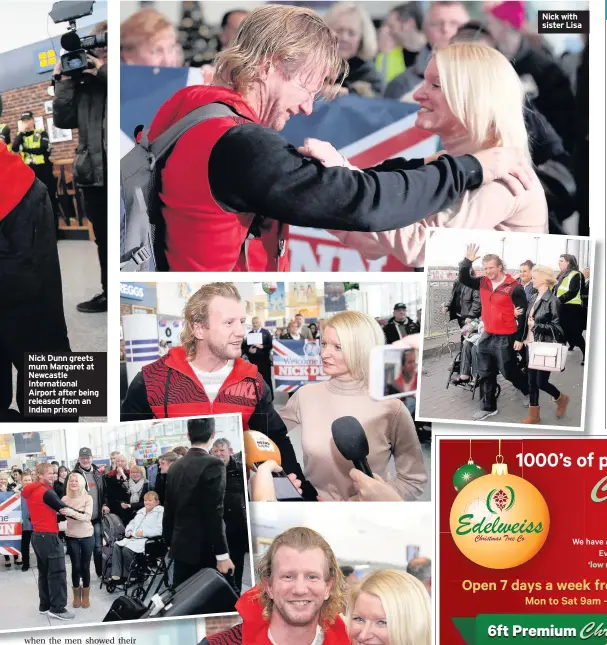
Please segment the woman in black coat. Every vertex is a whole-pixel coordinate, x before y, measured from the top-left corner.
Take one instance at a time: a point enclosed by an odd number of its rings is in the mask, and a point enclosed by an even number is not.
[[[563,306],[561,310],[561,323],[570,352],[574,350],[576,346],[580,348],[582,355],[582,365],[584,365],[585,357],[585,341],[582,333],[586,327],[586,311],[584,307],[582,298],[585,288],[584,278],[579,270],[578,263],[575,256],[568,254],[562,254],[559,260],[560,273],[553,291]]]
[[[537,291],[530,301],[523,335],[527,347],[534,342],[557,343],[563,343],[565,337],[560,322],[560,314],[563,308],[559,300],[552,291],[556,281],[550,268],[542,265],[535,265],[532,271],[533,286]],[[556,407],[556,417],[561,418],[565,414],[570,397],[559,391],[554,385],[549,382],[550,371],[536,370],[529,367],[528,371],[529,393],[529,404],[528,415],[521,423],[526,424],[535,424],[540,423],[539,391],[541,390],[551,395]]]
[[[337,34],[339,51],[342,57],[348,62],[349,68],[348,73],[344,80],[341,93],[348,93],[368,97],[381,96],[383,90],[381,77],[375,68],[374,60],[378,50],[376,31],[368,12],[357,3],[337,2],[327,13],[324,19],[326,23]]]
[[[111,513],[118,516],[126,527],[131,518],[130,508],[127,506],[130,502],[129,484],[130,478],[130,472],[127,468],[127,461],[125,455],[117,455],[115,461],[116,467],[108,472],[105,476],[105,505],[107,505]]]

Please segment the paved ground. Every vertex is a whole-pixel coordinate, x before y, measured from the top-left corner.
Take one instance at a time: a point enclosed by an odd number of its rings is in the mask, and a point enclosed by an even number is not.
[[[89,314],[80,313],[75,307],[78,303],[89,299],[101,292],[99,264],[96,246],[94,242],[81,240],[59,240],[58,245],[63,286],[64,309],[70,344],[73,351],[107,352],[107,313]],[[107,417],[82,417],[79,422],[94,421],[105,421]],[[16,393],[16,371],[13,370],[14,389]]]
[[[2,608],[1,629],[6,630],[38,627],[78,625],[102,622],[112,604],[123,593],[118,591],[110,595],[105,588],[99,589],[99,582],[91,563],[91,605],[88,609],[70,607],[73,599],[71,588],[71,570],[70,559],[66,557],[68,588],[68,609],[76,614],[76,619],[69,621],[61,621],[38,613],[38,572],[35,565],[36,557],[31,549],[31,567],[26,573],[14,565],[9,569],[5,569],[4,561],[0,558],[0,588],[3,592],[1,604]],[[251,588],[251,567],[248,553],[245,558],[245,565],[243,579],[243,592]]]
[[[479,390],[477,389],[474,401],[470,392],[459,387],[451,386],[446,389],[450,368],[453,361],[445,350],[440,356],[424,354],[418,414],[420,418],[444,421],[459,420],[470,421],[472,415],[479,407]],[[553,402],[546,393],[540,392],[541,424],[546,426],[569,427],[579,427],[581,422],[583,369],[580,349],[569,353],[565,372],[551,374],[550,380],[558,389],[569,395],[571,399],[566,415],[560,419],[556,419]],[[514,386],[499,375],[497,380],[502,389],[498,402],[498,414],[478,423],[485,425],[489,423],[520,423],[526,415],[526,409],[523,405],[522,396]]]

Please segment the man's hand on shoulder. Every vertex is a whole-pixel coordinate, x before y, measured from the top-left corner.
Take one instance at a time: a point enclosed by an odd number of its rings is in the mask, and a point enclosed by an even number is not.
[[[533,172],[530,162],[522,149],[508,147],[499,147],[479,151],[473,155],[483,167],[483,186],[497,180],[501,180],[514,195],[518,195],[531,188],[533,181]]]

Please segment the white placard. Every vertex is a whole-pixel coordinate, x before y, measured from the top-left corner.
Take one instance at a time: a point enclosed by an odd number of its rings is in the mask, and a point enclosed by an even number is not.
[[[251,332],[246,336],[247,345],[262,345],[263,343],[263,337],[261,332]]]
[[[44,106],[45,114],[52,114],[53,112],[53,100],[49,100],[44,102]]]

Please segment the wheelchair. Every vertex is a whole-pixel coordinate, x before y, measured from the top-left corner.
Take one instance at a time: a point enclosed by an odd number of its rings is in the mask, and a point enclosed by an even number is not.
[[[447,390],[452,385],[468,391],[472,394],[472,399],[474,400],[476,391],[479,387],[480,383],[480,377],[477,372],[469,381],[461,383],[455,384],[452,379],[454,373],[460,373],[461,365],[461,349],[456,355],[449,369],[449,374],[446,387]],[[501,387],[499,383],[496,383],[495,396],[496,402],[501,393]]]
[[[167,558],[168,546],[162,536],[147,538],[144,553],[136,554],[132,561],[126,578],[123,582],[110,579],[102,580],[102,585],[105,584],[107,591],[111,594],[118,590],[123,592],[125,596],[130,596],[141,601],[145,601],[159,576],[160,578],[152,595],[157,594],[162,586],[169,587],[169,570],[171,565],[170,556]],[[111,562],[107,563],[111,571]]]

